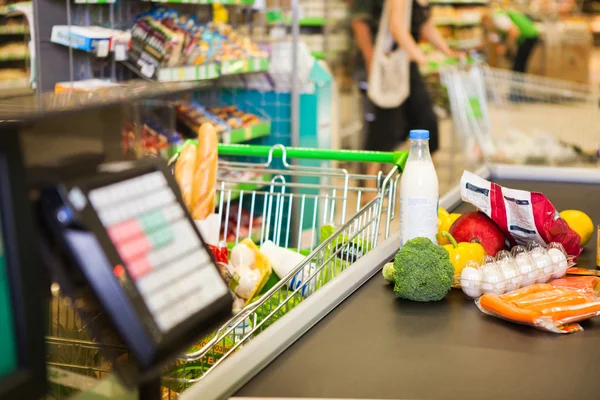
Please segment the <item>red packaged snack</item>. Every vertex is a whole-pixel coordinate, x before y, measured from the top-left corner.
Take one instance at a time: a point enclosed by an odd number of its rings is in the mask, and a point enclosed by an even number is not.
[[[569,227],[549,200],[541,193],[504,188],[469,172],[465,171],[461,179],[461,192],[462,200],[472,204],[492,219],[513,242],[522,245],[526,245],[532,242],[544,245],[554,242],[561,243],[568,255],[576,257],[581,253],[580,242],[580,236]]]
[[[228,253],[228,249],[226,245],[222,243],[218,245],[220,246],[207,245],[212,253],[217,263],[222,263],[227,264],[229,255]]]

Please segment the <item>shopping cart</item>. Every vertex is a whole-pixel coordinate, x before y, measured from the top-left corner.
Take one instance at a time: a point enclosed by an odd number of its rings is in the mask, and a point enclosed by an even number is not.
[[[276,146],[219,145],[218,197],[217,207],[220,223],[219,238],[231,246],[248,237],[258,244],[270,240],[283,247],[291,248],[305,256],[304,261],[272,286],[257,300],[247,305],[215,332],[201,341],[166,370],[163,379],[164,397],[173,397],[206,375],[246,343],[333,279],[392,233],[397,206],[397,188],[401,169],[407,158],[407,152],[387,153],[288,148]],[[126,348],[113,343],[97,343],[87,332],[91,331],[78,317],[71,304],[64,305],[64,299],[56,296],[50,314],[50,336],[46,340],[54,350],[49,352],[48,365],[98,379],[110,372],[120,357],[127,357]],[[385,163],[391,166],[389,173],[370,176],[331,166],[331,161],[344,161],[358,167],[365,162]],[[376,182],[375,188],[367,189],[366,181]],[[60,398],[59,390],[54,390],[53,397]],[[103,356],[108,349],[110,358]],[[239,161],[243,156],[249,161]]]
[[[500,163],[570,165],[596,165],[600,134],[599,96],[592,86],[503,70],[493,69],[481,64],[476,64],[467,68],[459,66],[444,68],[441,73],[443,82],[448,91],[455,134],[462,137],[466,157],[482,153],[487,161]]]

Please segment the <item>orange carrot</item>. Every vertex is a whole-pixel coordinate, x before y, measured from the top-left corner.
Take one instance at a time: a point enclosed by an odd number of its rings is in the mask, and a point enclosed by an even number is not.
[[[551,316],[555,324],[559,326],[576,322],[596,316],[600,314],[600,301],[593,302],[589,302],[582,304],[563,307],[554,307],[542,311],[543,316]]]
[[[548,302],[531,305],[522,308],[529,310],[538,311],[544,314],[544,312],[548,313],[550,309],[556,309],[561,308],[568,307],[581,304],[589,303],[590,299],[586,296],[581,294],[577,294],[573,295],[569,295],[558,298]]]
[[[574,289],[587,294],[591,296],[600,296],[600,278],[596,277],[586,276],[569,276],[564,278],[555,280],[551,282],[551,285],[555,287],[564,287]]]
[[[527,295],[515,300],[509,301],[511,303],[521,308],[526,308],[531,305],[550,302],[566,295],[569,291],[563,288],[556,288],[549,290],[535,293]]]
[[[513,301],[531,294],[546,291],[553,289],[553,286],[548,284],[534,284],[505,294],[500,296],[502,300],[509,301]]]
[[[487,311],[497,314],[509,320],[522,323],[533,324],[535,321],[541,314],[534,311],[521,309],[512,304],[505,301],[498,295],[487,293],[480,298],[480,306]]]

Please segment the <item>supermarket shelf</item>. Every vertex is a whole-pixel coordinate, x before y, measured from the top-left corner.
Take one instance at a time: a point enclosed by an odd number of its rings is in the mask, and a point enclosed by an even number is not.
[[[17,97],[28,96],[34,94],[34,90],[30,87],[26,87],[20,86],[22,87],[14,87],[10,88],[4,87],[0,87],[0,99],[5,99]]]
[[[75,0],[75,3],[78,4],[112,4],[116,3],[116,0]]]
[[[29,59],[29,55],[25,55],[21,56],[0,56],[0,62],[7,62],[20,61],[24,61]]]
[[[232,5],[239,5],[250,6],[254,4],[254,0],[149,0],[150,2],[161,3],[189,4],[197,4],[206,5],[211,4]]]
[[[473,19],[465,19],[443,18],[437,18],[433,20],[436,26],[447,26],[462,27],[473,26],[481,24],[481,18]]]
[[[13,35],[24,34],[29,33],[28,30],[25,25],[7,25],[3,26],[0,26],[0,35]]]
[[[322,17],[307,17],[303,18],[299,18],[299,24],[300,26],[309,27],[322,27],[326,25],[326,19]]]
[[[485,5],[489,4],[489,0],[431,0],[430,3],[432,5]]]
[[[248,73],[263,72],[268,71],[269,67],[269,59],[265,58],[260,58],[258,59],[241,60],[233,61],[226,61],[221,64],[220,71],[220,75],[232,75],[237,74]]]
[[[324,17],[305,17],[299,19],[299,26],[304,27],[325,27],[329,21],[329,25],[330,24],[339,22],[342,19],[331,18],[327,21]],[[290,17],[284,16],[282,12],[278,10],[269,10],[266,14],[268,24],[280,24],[291,25],[293,20]]]
[[[82,110],[101,107],[106,107],[125,103],[129,104],[133,101],[161,97],[200,90],[205,87],[207,83],[197,82],[184,82],[156,83],[134,80],[115,88],[108,90],[89,93],[72,91],[56,94],[48,92],[41,95],[28,96],[0,101],[0,119],[6,119],[28,121],[59,114],[65,115],[72,112],[78,112]]]
[[[156,77],[159,82],[192,81],[199,81],[215,79],[219,77],[219,68],[217,64],[205,64],[207,65],[191,66],[187,66],[168,68],[162,68],[156,71]],[[150,79],[153,75],[153,73],[148,73]],[[149,72],[154,72],[153,70]]]
[[[269,70],[270,62],[268,58],[230,61],[224,62],[220,64],[215,63],[205,64],[194,66],[187,66],[160,68],[157,71],[154,66],[148,65],[141,67],[137,65],[136,60],[130,60],[123,63],[128,67],[145,78],[151,80],[155,79],[159,82],[205,81],[217,79],[218,77],[239,74],[265,72]]]
[[[227,144],[234,144],[243,143],[253,139],[264,137],[270,135],[271,131],[271,121],[264,121],[250,127],[237,129],[224,133],[222,137],[222,143]]]
[[[474,39],[469,39],[453,40],[449,41],[449,44],[452,48],[461,50],[465,50],[474,49],[482,46],[482,42],[481,38],[472,38]]]
[[[222,133],[221,140],[222,144],[240,144],[255,139],[267,136],[269,136],[271,132],[271,122],[267,120],[264,120],[251,126],[237,129]],[[195,132],[198,128],[189,124],[187,121],[183,123],[192,131]],[[192,142],[196,143],[196,140],[190,139],[184,143]]]
[[[0,15],[9,16],[22,16],[23,14],[22,12],[18,10],[16,6],[28,3],[31,4],[31,2],[20,2],[16,3],[4,6],[0,6]]]

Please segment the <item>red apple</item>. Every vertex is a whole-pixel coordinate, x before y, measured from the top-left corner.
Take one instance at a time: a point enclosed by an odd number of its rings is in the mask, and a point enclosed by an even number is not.
[[[450,228],[450,234],[455,238],[457,242],[476,242],[481,244],[488,255],[495,256],[498,252],[504,248],[505,242],[505,235],[493,220],[483,213],[479,212],[469,212],[464,214],[455,221]]]

